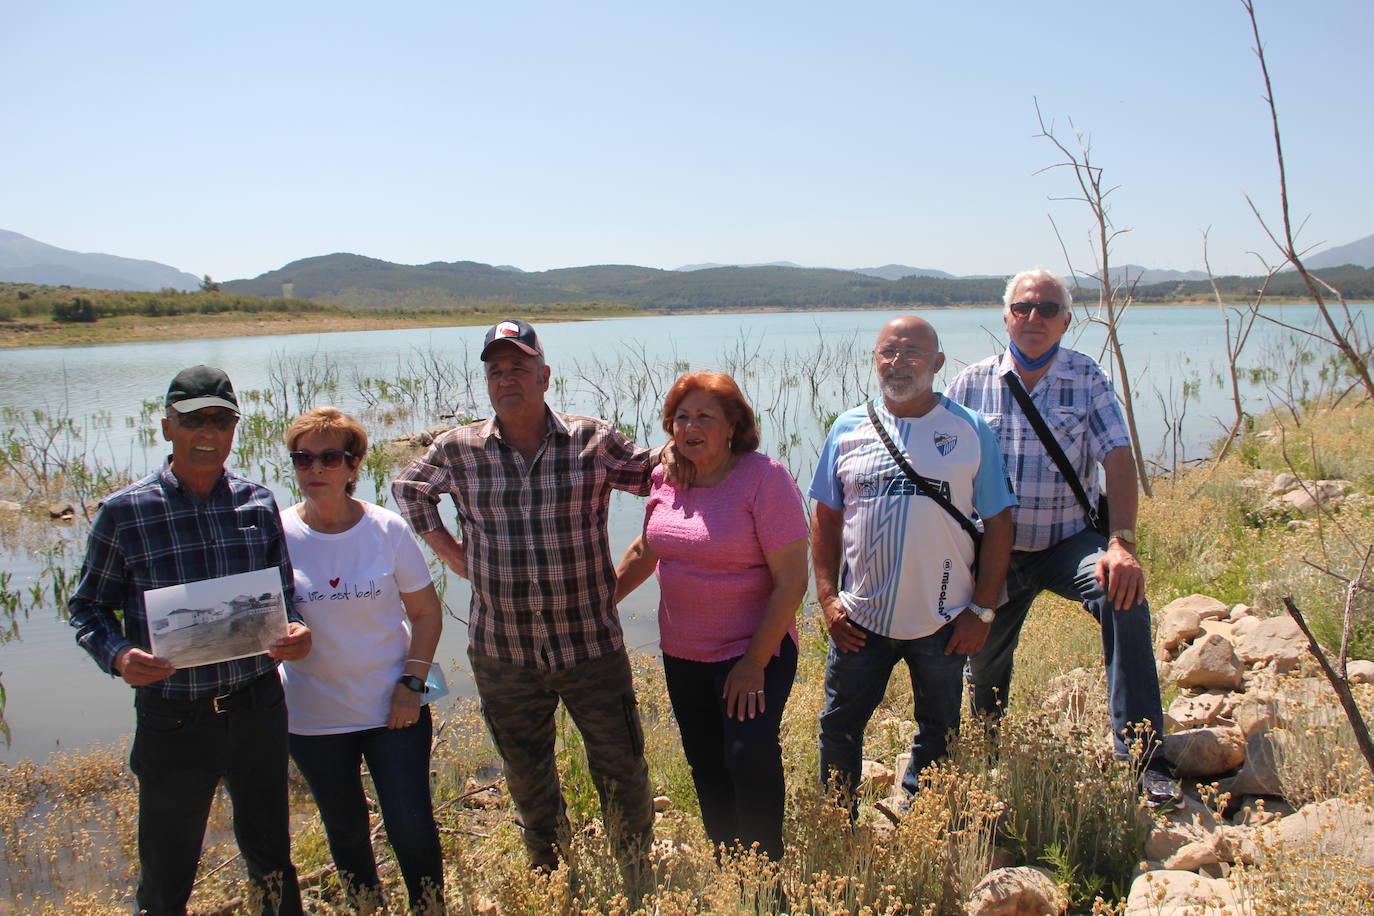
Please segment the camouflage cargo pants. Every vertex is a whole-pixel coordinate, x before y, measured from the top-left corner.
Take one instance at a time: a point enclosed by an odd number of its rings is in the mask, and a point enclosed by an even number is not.
[[[501,758],[532,866],[556,868],[559,857],[567,859],[570,826],[555,763],[555,714],[560,698],[583,737],[590,775],[597,790],[610,841],[631,894],[646,890],[648,850],[652,842],[653,810],[640,720],[627,653],[623,650],[557,672],[525,668],[471,653],[469,657],[484,716]]]

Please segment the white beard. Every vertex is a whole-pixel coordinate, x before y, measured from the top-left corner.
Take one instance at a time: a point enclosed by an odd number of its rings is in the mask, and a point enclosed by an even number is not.
[[[897,403],[905,403],[915,399],[920,393],[920,384],[918,379],[912,378],[893,379],[879,376],[880,391],[888,399]]]

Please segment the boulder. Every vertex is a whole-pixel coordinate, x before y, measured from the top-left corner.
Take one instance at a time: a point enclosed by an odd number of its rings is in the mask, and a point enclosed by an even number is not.
[[[1234,638],[1238,638],[1254,631],[1259,625],[1263,619],[1252,614],[1240,618],[1233,623],[1232,633]]]
[[[1332,511],[1340,508],[1344,501],[1345,491],[1348,487],[1348,481],[1321,480],[1319,481],[1307,481],[1272,500],[1265,508],[1287,514],[1311,515],[1323,507]]]
[[[866,760],[862,762],[861,781],[861,791],[868,791],[883,792],[892,787],[895,781],[895,775],[893,771],[877,761]]]
[[[51,518],[67,520],[73,518],[78,510],[75,504],[70,501],[59,501],[50,505],[48,510]]]
[[[1167,712],[1168,717],[1181,729],[1187,729],[1214,724],[1221,713],[1229,694],[1218,691],[1209,691],[1195,696],[1180,695],[1171,704]]]
[[[1156,645],[1166,652],[1171,653],[1181,645],[1190,641],[1202,632],[1201,618],[1195,610],[1187,607],[1174,608],[1171,603],[1170,608],[1161,618],[1158,624],[1156,634]]]
[[[1079,666],[1052,679],[1047,686],[1042,706],[1045,710],[1059,712],[1071,719],[1078,719],[1083,715],[1089,695],[1096,685],[1099,675]]]
[[[1374,661],[1364,660],[1355,660],[1347,662],[1347,678],[1350,684],[1363,684],[1374,683]]]
[[[996,869],[984,877],[972,891],[967,909],[968,916],[1045,916],[1064,913],[1068,906],[1068,899],[1049,874],[1038,868],[1023,866]]]
[[[1338,856],[1365,868],[1374,868],[1374,808],[1337,798],[1308,805],[1294,813],[1272,823],[1256,828],[1242,844],[1241,857],[1244,862],[1262,865],[1270,854],[1287,858],[1295,847],[1303,848],[1310,853],[1327,857]]]
[[[1266,730],[1247,734],[1244,763],[1238,773],[1233,777],[1219,781],[1219,790],[1223,793],[1228,793],[1237,800],[1242,796],[1280,796],[1282,791],[1277,771],[1276,754],[1271,733]]]
[[[1254,611],[1250,606],[1243,604],[1236,604],[1231,610],[1227,619],[1234,623],[1246,617],[1254,616]]]
[[[1221,860],[1217,850],[1215,841],[1209,836],[1206,840],[1188,843],[1163,862],[1163,869],[1196,872],[1207,866],[1220,864]]]
[[[1280,496],[1300,487],[1300,479],[1294,474],[1290,472],[1281,472],[1275,476],[1271,484],[1268,492],[1270,496]]]
[[[1166,862],[1188,845],[1207,842],[1211,831],[1191,818],[1181,818],[1168,817],[1159,819],[1154,822],[1144,850],[1145,857],[1152,862]]]
[[[1171,668],[1171,676],[1179,687],[1216,688],[1227,690],[1238,688],[1241,684],[1244,669],[1230,641],[1219,635],[1209,635],[1195,642],[1176,659]]]
[[[1260,663],[1273,666],[1280,674],[1295,669],[1306,651],[1307,643],[1295,621],[1287,616],[1262,619],[1256,625],[1237,636],[1235,648],[1236,655],[1246,664]]]
[[[1243,734],[1249,735],[1276,727],[1279,721],[1277,700],[1271,691],[1258,688],[1253,688],[1240,696],[1232,709],[1231,717]]]
[[[1229,880],[1205,877],[1189,871],[1161,870],[1142,873],[1132,884],[1123,916],[1182,916],[1185,912],[1195,916],[1240,916],[1244,911]]]
[[[1209,619],[1201,621],[1202,632],[1207,635],[1219,635],[1230,640],[1234,638],[1234,624],[1227,620],[1215,620]]]
[[[1198,593],[1177,599],[1164,606],[1159,612],[1162,619],[1175,609],[1187,609],[1197,613],[1200,619],[1223,619],[1227,617],[1230,611],[1229,607],[1217,599],[1204,595]]]
[[[668,811],[672,806],[672,802],[671,798],[665,795],[656,796],[652,799],[653,809],[656,813],[660,813]]]
[[[1244,761],[1246,742],[1239,728],[1227,726],[1189,729],[1164,737],[1164,751],[1166,758],[1173,763],[1180,778],[1204,780],[1228,773],[1238,768]]]

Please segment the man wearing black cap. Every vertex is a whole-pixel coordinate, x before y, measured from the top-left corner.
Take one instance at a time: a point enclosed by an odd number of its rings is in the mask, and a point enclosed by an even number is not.
[[[139,782],[139,912],[153,916],[186,913],[212,798],[222,778],[232,799],[235,834],[263,914],[298,914],[302,911],[295,870],[291,863],[287,799],[287,749],[285,704],[277,670],[278,660],[304,658],[312,641],[291,600],[292,576],[276,504],[269,490],[225,470],[240,412],[230,380],[220,369],[198,366],[179,372],[168,389],[162,431],[173,452],[161,470],[109,496],[93,521],[80,580],[68,607],[78,643],[106,670],[135,688],[136,730],[129,763]],[[181,669],[151,653],[144,594],[148,590],[270,568],[279,570],[289,620],[287,634],[265,654]]]
[[[555,711],[561,698],[581,732],[611,841],[632,898],[645,889],[653,813],[637,705],[614,598],[615,576],[605,528],[612,489],[646,495],[658,453],[639,448],[607,421],[555,412],[544,404],[551,373],[536,331],[523,320],[507,318],[488,330],[481,355],[495,417],[445,432],[398,476],[392,487],[402,515],[449,566],[472,581],[469,658],[487,722],[500,752],[532,866],[552,870],[567,855],[570,829],[555,763]],[[453,496],[463,537],[461,545],[445,528],[436,504],[446,493]]]

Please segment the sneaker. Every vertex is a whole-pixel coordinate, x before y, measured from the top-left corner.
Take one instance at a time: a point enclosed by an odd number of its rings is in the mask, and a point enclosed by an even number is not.
[[[1141,775],[1139,784],[1148,809],[1162,811],[1174,808],[1182,801],[1182,792],[1179,782],[1168,774],[1154,770],[1147,769]]]

